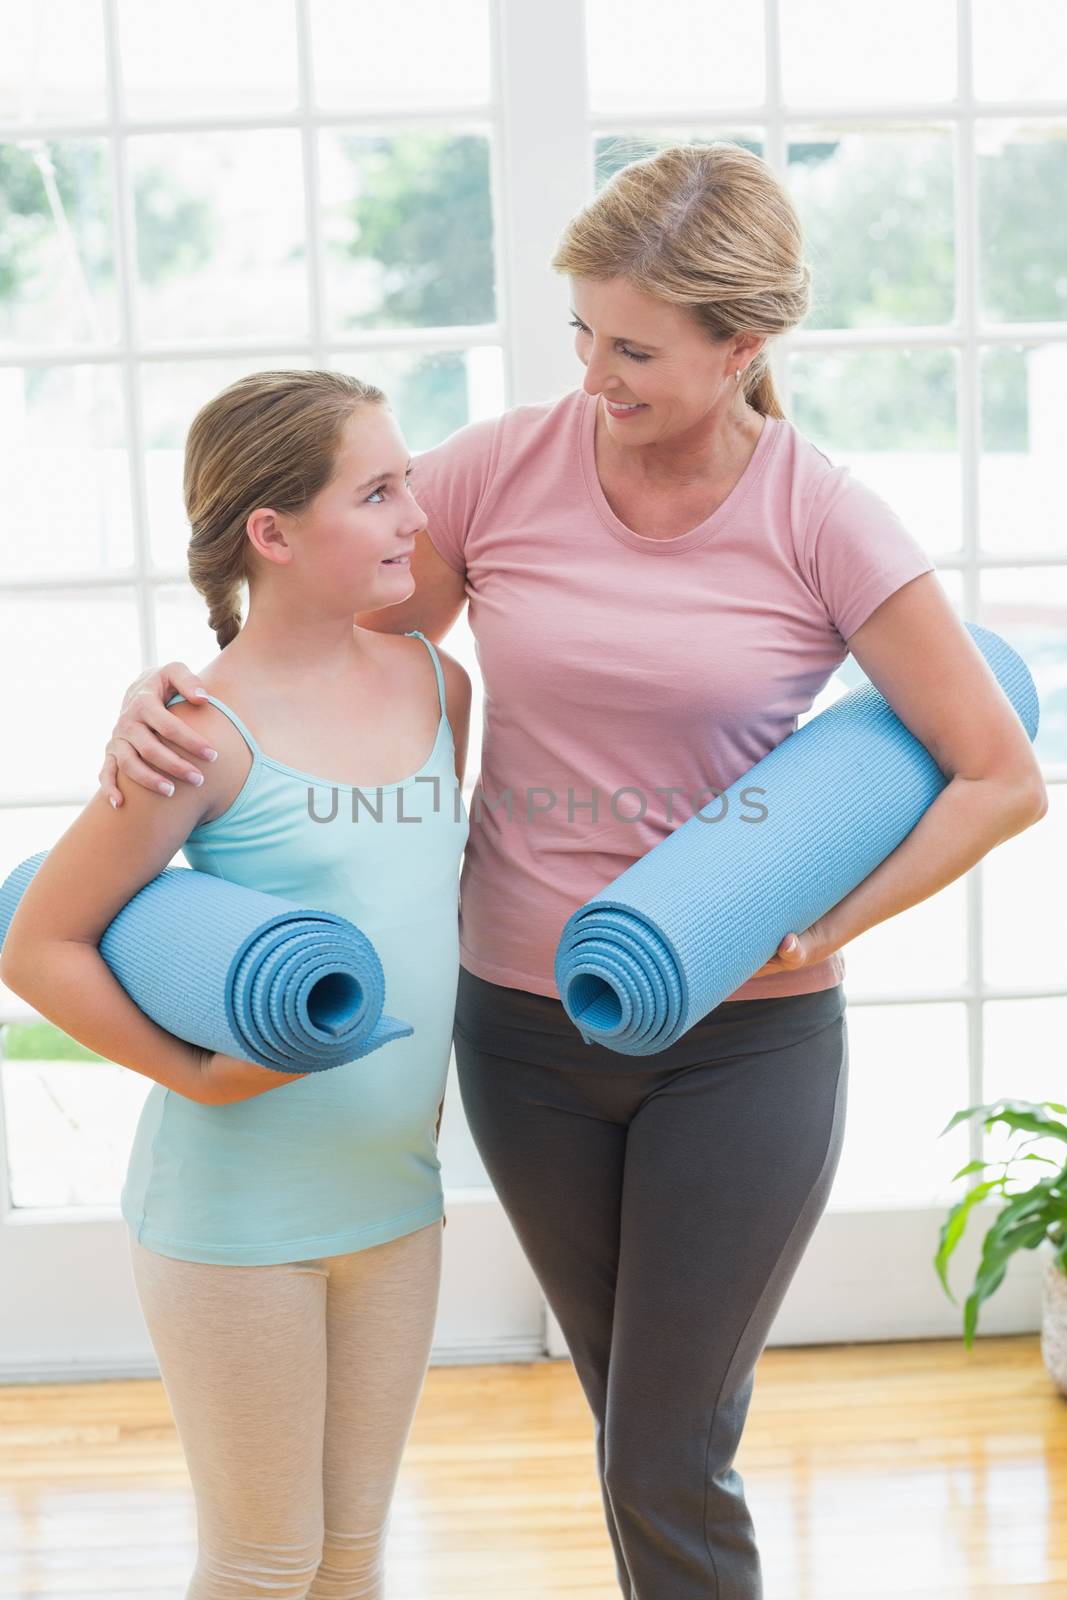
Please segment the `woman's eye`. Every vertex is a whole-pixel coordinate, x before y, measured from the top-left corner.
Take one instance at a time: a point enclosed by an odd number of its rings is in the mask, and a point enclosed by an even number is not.
[[[646,354],[638,353],[630,350],[622,346],[623,353],[635,362],[645,362],[652,358]],[[569,325],[584,333],[588,333],[588,330],[583,323],[576,319],[571,319]]]

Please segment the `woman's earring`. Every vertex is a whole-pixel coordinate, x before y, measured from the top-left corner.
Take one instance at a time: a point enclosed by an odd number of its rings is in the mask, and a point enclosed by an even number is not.
[[[741,371],[739,368],[735,373],[735,383],[740,381],[741,375]]]

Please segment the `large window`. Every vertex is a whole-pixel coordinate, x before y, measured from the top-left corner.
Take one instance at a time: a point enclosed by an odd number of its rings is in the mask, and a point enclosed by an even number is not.
[[[1067,419],[1067,12],[1052,0],[898,0],[892,8],[831,0],[459,0],[358,4],[351,0],[0,0],[0,492],[0,646],[6,758],[0,778],[0,867],[51,843],[90,794],[121,689],[145,664],[180,656],[199,667],[215,652],[201,602],[185,583],[180,467],[183,434],[196,407],[231,378],[262,366],[332,364],[382,383],[415,450],[471,419],[561,392],[579,378],[566,327],[566,290],[547,265],[565,219],[620,163],[676,140],[733,140],[763,155],[785,179],[800,211],[815,272],[815,304],[804,327],[772,350],[785,411],[805,435],[883,494],[929,551],[960,614],[997,629],[1026,655],[1042,697],[1039,751],[1051,788],[1049,816],[941,893],[847,947],[853,1075],[848,1137],[831,1209],[930,1209],[957,1195],[950,1176],[982,1147],[976,1126],[937,1140],[952,1110],[999,1094],[1060,1095],[1054,1040],[1067,1033],[1067,914],[1067,527],[1061,483]],[[145,1080],[98,1062],[94,1088],[76,1048],[0,991],[9,1206],[113,1204]],[[478,675],[464,623],[448,639]],[[857,681],[850,659],[821,704]],[[478,771],[477,702],[469,781]]]

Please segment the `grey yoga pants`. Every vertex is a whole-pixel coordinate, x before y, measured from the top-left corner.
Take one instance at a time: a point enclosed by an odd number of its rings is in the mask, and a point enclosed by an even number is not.
[[[755,1366],[781,1302],[826,1204],[840,1155],[846,1112],[848,1049],[843,986],[775,998],[724,1002],[668,1049],[650,1058],[627,1057],[583,1041],[557,999],[489,983],[461,968],[454,1043],[463,1104],[484,1165],[563,1331],[592,1414],[602,1497],[622,1594],[629,1600],[763,1600],[761,1570],[754,1529],[734,1460],[750,1401]]]

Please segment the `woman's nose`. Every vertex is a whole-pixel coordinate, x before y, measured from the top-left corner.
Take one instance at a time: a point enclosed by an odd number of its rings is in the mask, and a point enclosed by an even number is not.
[[[603,387],[604,379],[607,375],[606,364],[601,362],[598,358],[590,358],[586,365],[585,375],[582,384],[584,391],[594,396],[600,393]]]

